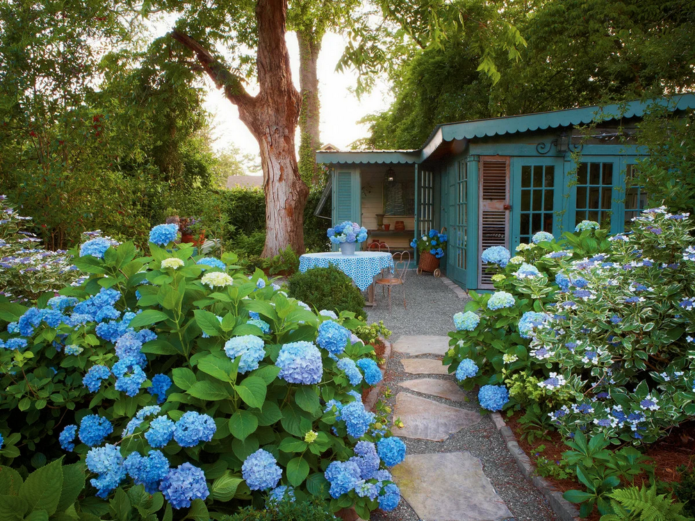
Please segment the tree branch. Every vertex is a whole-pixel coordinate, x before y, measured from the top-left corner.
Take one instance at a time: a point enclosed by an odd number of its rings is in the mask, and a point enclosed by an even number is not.
[[[241,105],[248,106],[253,105],[255,98],[247,93],[240,78],[229,70],[224,65],[214,58],[212,54],[198,42],[186,34],[174,29],[170,34],[172,38],[194,52],[201,67],[213,81],[218,88],[223,90],[227,98],[236,105],[241,106]]]

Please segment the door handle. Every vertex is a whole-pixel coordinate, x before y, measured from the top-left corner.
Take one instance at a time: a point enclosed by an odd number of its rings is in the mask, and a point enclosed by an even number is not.
[[[509,204],[504,204],[503,209],[506,211],[510,211],[512,208],[513,207]]]

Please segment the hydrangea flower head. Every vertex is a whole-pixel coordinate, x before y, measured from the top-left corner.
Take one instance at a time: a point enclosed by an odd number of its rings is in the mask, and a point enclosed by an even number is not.
[[[354,463],[360,468],[360,476],[362,480],[371,479],[379,469],[380,463],[380,459],[375,444],[371,442],[361,441],[356,444],[354,451],[356,455],[348,460]]]
[[[388,483],[383,489],[383,494],[379,496],[379,508],[387,512],[394,510],[397,506],[400,500],[400,490],[397,485],[393,483]]]
[[[561,273],[557,273],[555,277],[555,283],[558,285],[559,289],[563,292],[567,292],[569,289],[570,284],[570,280],[565,274]]]
[[[338,369],[339,369],[345,373],[349,380],[351,385],[355,386],[360,384],[362,382],[363,376],[352,359],[346,357],[339,360],[337,364]]]
[[[576,226],[575,231],[577,233],[589,230],[596,230],[600,228],[600,226],[598,222],[587,220],[583,220]]]
[[[485,250],[481,256],[481,260],[486,264],[495,264],[502,268],[506,267],[510,259],[511,255],[508,249],[502,246],[494,246]]]
[[[453,320],[457,331],[474,331],[478,325],[480,321],[479,315],[471,311],[468,311],[464,313],[459,312],[454,315]]]
[[[324,310],[319,311],[319,315],[326,317],[327,317],[333,320],[337,320],[339,318],[338,317],[334,311],[324,309]]]
[[[169,461],[159,450],[150,450],[148,456],[144,457],[136,452],[131,453],[125,460],[124,467],[127,473],[133,480],[137,484],[144,485],[145,489],[149,494],[153,494],[157,492],[161,481],[165,478],[169,471]]]
[[[355,438],[361,438],[368,431],[370,426],[374,421],[375,417],[374,413],[367,411],[361,401],[355,401],[344,405],[340,411],[340,419],[345,422],[348,434]]]
[[[157,397],[157,401],[159,404],[163,403],[166,399],[166,394],[167,390],[171,387],[172,383],[171,379],[167,375],[163,374],[156,374],[152,379],[152,386],[148,388],[148,392],[152,395]]]
[[[93,393],[97,392],[100,388],[102,381],[108,379],[112,373],[108,367],[101,365],[95,365],[89,369],[83,378],[83,385],[88,388],[89,391]]]
[[[493,310],[498,310],[504,308],[509,308],[515,306],[515,299],[509,292],[499,291],[494,293],[487,303],[488,309]]]
[[[518,324],[520,334],[522,338],[531,339],[536,328],[543,327],[551,317],[548,314],[529,311],[524,313]]]
[[[250,325],[253,325],[257,327],[261,330],[263,334],[269,334],[271,331],[270,325],[266,322],[264,320],[258,319],[251,319],[246,322],[246,323]]]
[[[331,484],[329,492],[332,498],[336,499],[352,490],[358,485],[361,480],[361,472],[359,467],[355,462],[351,461],[342,462],[333,460],[327,468],[324,474],[327,481]]]
[[[239,372],[242,374],[257,369],[261,360],[266,356],[266,352],[264,348],[264,343],[262,339],[253,335],[245,335],[230,339],[225,344],[224,350],[228,357],[233,360],[240,356]]]
[[[459,365],[456,371],[456,379],[460,382],[468,378],[472,378],[476,376],[479,369],[473,360],[469,359],[463,359]]]
[[[130,420],[125,428],[122,433],[122,437],[124,437],[132,435],[136,429],[140,426],[147,417],[158,414],[161,410],[160,406],[147,406],[138,411],[136,415]]]
[[[369,358],[364,358],[357,361],[356,364],[364,373],[364,378],[367,384],[371,386],[375,385],[381,381],[383,377],[381,372],[376,362]]]
[[[321,353],[313,343],[302,341],[283,345],[277,358],[276,365],[281,368],[278,377],[290,383],[300,383],[306,385],[312,385],[320,383],[323,373],[323,367]]]
[[[125,358],[118,361],[112,368],[113,373],[117,378],[115,386],[116,390],[123,392],[130,397],[136,396],[139,392],[142,385],[147,378],[137,359],[133,358]]]
[[[83,418],[80,424],[78,436],[82,442],[91,447],[101,444],[106,437],[113,432],[113,428],[108,419],[97,415],[88,415]]]
[[[188,411],[176,422],[174,432],[174,440],[182,447],[193,447],[202,441],[207,442],[211,441],[216,431],[216,425],[213,418],[206,414],[201,414],[194,411]]]
[[[538,244],[542,242],[549,242],[554,240],[554,236],[550,233],[543,231],[539,231],[533,235],[532,240],[534,244]]]
[[[269,496],[267,501],[269,505],[276,504],[283,501],[295,502],[295,496],[293,487],[289,486],[282,485],[277,487],[270,492]]]
[[[276,487],[282,475],[282,469],[278,466],[276,461],[272,454],[262,449],[261,448],[246,458],[242,466],[242,475],[248,486],[251,490],[266,490]]]
[[[218,259],[213,257],[204,257],[196,262],[197,265],[202,265],[203,269],[207,269],[204,266],[208,266],[212,268],[217,268],[225,271],[227,267],[225,263]]]
[[[481,407],[487,410],[493,411],[500,411],[509,400],[509,395],[507,389],[503,386],[486,385],[480,388],[478,397]]]
[[[170,268],[175,270],[185,265],[184,260],[174,257],[163,260],[161,263],[161,268],[163,269]]]
[[[159,416],[150,422],[150,426],[147,432],[145,433],[145,437],[151,447],[156,448],[160,448],[166,446],[173,437],[175,429],[175,425],[173,421],[165,416]]]
[[[203,275],[201,279],[202,284],[209,286],[212,289],[219,287],[225,287],[233,284],[233,278],[227,274],[222,272],[210,272]]]
[[[189,508],[193,499],[198,499],[205,500],[209,494],[204,472],[200,469],[187,462],[182,464],[177,469],[170,469],[160,484],[160,489],[166,500],[171,504],[174,509]]]
[[[178,232],[178,226],[175,224],[163,224],[155,226],[151,229],[149,237],[150,242],[160,246],[164,246],[176,240]]]
[[[75,447],[74,440],[76,436],[77,432],[77,426],[73,424],[66,426],[63,430],[59,436],[59,442],[62,449],[69,452],[73,451]]]
[[[377,444],[378,455],[387,467],[392,467],[401,463],[405,459],[406,451],[406,447],[403,441],[397,437],[393,436],[388,438],[382,438]]]
[[[119,245],[115,242],[103,237],[100,237],[87,241],[80,246],[80,257],[91,256],[96,258],[103,259],[106,251],[109,247]]]
[[[530,264],[526,263],[522,263],[522,264],[514,275],[519,279],[532,278],[541,276],[539,270],[534,266]]]
[[[91,480],[90,482],[94,487],[98,489],[97,496],[105,499],[111,491],[117,488],[126,477],[126,471],[124,467],[124,461],[117,446],[110,444],[104,445],[106,446],[91,449],[86,456],[86,464],[88,469],[92,472],[98,474],[98,477]]]
[[[350,331],[344,327],[331,320],[327,320],[320,324],[318,331],[317,343],[321,348],[325,349],[336,356],[342,354],[350,338]]]

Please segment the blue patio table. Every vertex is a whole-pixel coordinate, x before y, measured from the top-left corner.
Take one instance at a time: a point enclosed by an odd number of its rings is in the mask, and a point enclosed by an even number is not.
[[[333,265],[350,277],[358,288],[362,291],[369,289],[369,305],[374,305],[374,277],[386,269],[392,271],[394,267],[392,255],[387,252],[360,251],[352,255],[344,255],[338,252],[303,254],[300,258],[299,272],[304,272],[315,267],[326,267]]]

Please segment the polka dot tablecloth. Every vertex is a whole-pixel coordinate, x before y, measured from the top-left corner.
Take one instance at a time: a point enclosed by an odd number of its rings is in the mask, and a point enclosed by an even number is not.
[[[352,279],[360,290],[365,291],[373,282],[374,277],[384,269],[393,270],[394,265],[392,255],[386,252],[365,252],[357,252],[353,255],[343,255],[339,252],[305,254],[300,257],[300,264],[299,268],[300,272],[305,272],[310,269],[318,267],[327,267],[330,265],[334,265]]]

